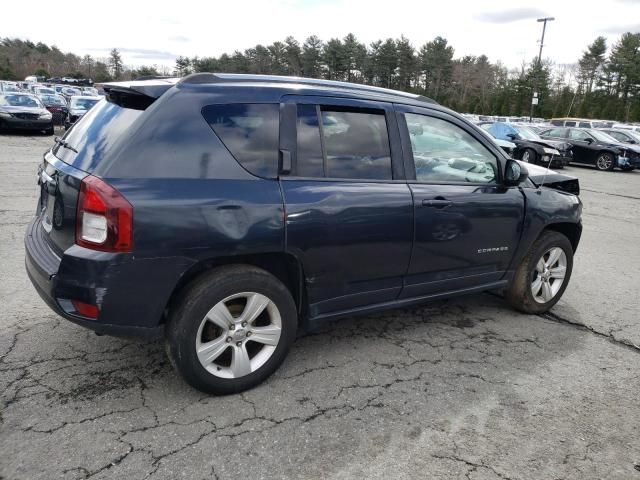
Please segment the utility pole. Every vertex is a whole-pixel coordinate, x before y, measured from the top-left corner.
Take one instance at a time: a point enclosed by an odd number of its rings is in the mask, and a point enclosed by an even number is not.
[[[541,59],[547,22],[553,21],[556,19],[553,17],[538,18],[536,22],[543,22],[543,26],[542,35],[540,42],[539,57],[538,55],[537,65],[539,71],[541,68]],[[530,110],[530,115],[529,122],[532,123],[532,121],[534,110],[534,106],[538,104],[538,94],[537,90],[538,84],[538,75],[536,75],[533,82],[533,91]]]

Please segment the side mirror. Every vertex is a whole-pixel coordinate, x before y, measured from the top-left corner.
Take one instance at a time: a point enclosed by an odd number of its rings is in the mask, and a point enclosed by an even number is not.
[[[509,139],[513,140],[517,138],[517,135],[513,133],[510,133],[506,135]]]
[[[593,139],[589,137],[588,137],[584,139],[585,142],[589,144],[592,144],[593,143]]]
[[[519,185],[525,181],[528,177],[528,171],[526,167],[517,161],[512,159],[507,161],[505,172],[505,184],[508,186],[515,186]]]

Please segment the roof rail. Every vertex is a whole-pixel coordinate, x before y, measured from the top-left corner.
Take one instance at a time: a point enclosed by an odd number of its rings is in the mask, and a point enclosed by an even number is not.
[[[339,81],[328,80],[291,76],[266,75],[223,73],[193,73],[181,79],[178,84],[205,84],[228,83],[240,83],[244,82],[249,83],[261,82],[268,83],[294,83],[363,91],[406,97],[431,103],[436,103],[432,99],[420,95],[396,90],[373,86]]]

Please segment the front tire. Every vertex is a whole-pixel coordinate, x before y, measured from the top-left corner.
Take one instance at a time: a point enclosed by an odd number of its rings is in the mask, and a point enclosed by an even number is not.
[[[522,154],[521,159],[523,161],[529,163],[536,163],[537,161],[537,155],[535,151],[533,149],[529,148],[525,148]]]
[[[546,312],[556,304],[563,294],[568,284],[572,272],[573,262],[573,248],[567,237],[557,232],[551,231],[544,231],[534,243],[516,271],[513,280],[506,293],[506,299],[515,309],[525,313],[538,314]]]
[[[170,313],[166,330],[165,342],[168,355],[175,368],[191,386],[204,392],[219,395],[235,393],[252,388],[266,379],[280,366],[295,338],[297,323],[296,307],[290,292],[277,278],[265,271],[254,267],[238,265],[221,267],[199,277],[184,289]]]
[[[609,171],[613,170],[615,165],[614,158],[613,154],[607,152],[603,152],[598,155],[596,162],[596,168],[601,171]]]

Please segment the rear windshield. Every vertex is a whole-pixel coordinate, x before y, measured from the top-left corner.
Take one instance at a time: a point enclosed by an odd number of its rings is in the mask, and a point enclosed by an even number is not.
[[[130,128],[132,124],[144,111],[124,108],[105,100],[101,101],[77,122],[73,126],[64,137],[67,145],[78,151],[77,153],[57,143],[52,152],[65,162],[83,171],[92,172],[120,136]]]

